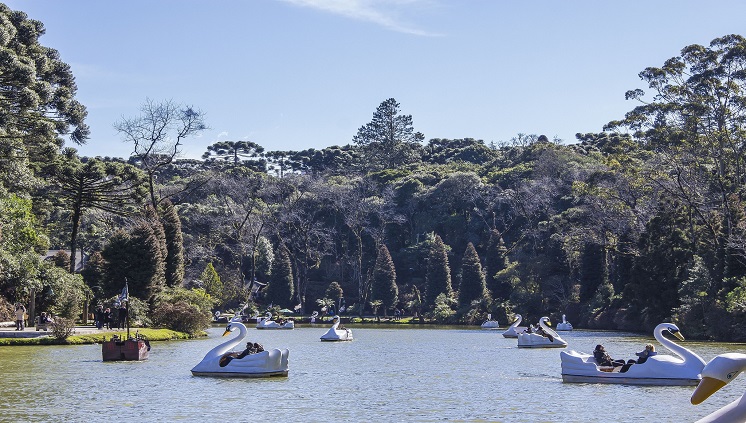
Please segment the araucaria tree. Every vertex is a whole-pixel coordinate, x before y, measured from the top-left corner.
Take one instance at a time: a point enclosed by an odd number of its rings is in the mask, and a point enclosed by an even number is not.
[[[396,274],[394,264],[388,249],[385,245],[381,245],[378,252],[376,263],[374,268],[371,297],[373,301],[381,301],[384,311],[384,316],[387,315],[386,311],[396,305],[398,301],[398,287],[396,281]]]
[[[433,306],[437,297],[440,293],[450,296],[452,292],[451,276],[446,246],[440,236],[436,234],[432,242],[429,253],[428,258],[426,276],[426,304],[429,308]]]
[[[459,289],[459,303],[462,308],[469,307],[473,300],[486,299],[486,285],[485,278],[480,261],[479,257],[472,243],[470,241],[467,246],[466,250],[462,259],[462,264],[461,283]]]

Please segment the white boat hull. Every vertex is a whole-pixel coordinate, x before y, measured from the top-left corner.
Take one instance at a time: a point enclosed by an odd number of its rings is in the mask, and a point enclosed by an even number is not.
[[[700,379],[653,378],[644,378],[626,377],[625,374],[618,374],[607,372],[599,372],[599,375],[588,376],[580,375],[562,374],[563,382],[570,383],[590,383],[613,384],[641,385],[658,386],[695,386],[699,383]]]

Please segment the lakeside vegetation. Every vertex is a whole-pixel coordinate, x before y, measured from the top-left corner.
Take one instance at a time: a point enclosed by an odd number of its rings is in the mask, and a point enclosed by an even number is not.
[[[179,158],[180,147],[206,128],[205,114],[197,108],[169,101],[147,100],[135,115],[112,123],[133,149],[129,158],[81,157],[73,147],[89,141],[85,106],[76,100],[75,77],[54,49],[40,45],[44,25],[0,4],[0,48],[5,57],[0,69],[0,320],[13,320],[13,303],[26,304],[32,317],[45,310],[63,318],[80,319],[99,305],[115,308],[125,285],[129,285],[129,317],[144,327],[163,327],[194,335],[209,325],[214,311],[282,314],[285,308],[307,314],[314,310],[344,309],[349,315],[391,315],[398,309],[436,323],[478,324],[489,314],[505,325],[516,312],[532,323],[543,315],[559,321],[564,313],[575,327],[648,331],[661,321],[676,321],[693,338],[744,342],[746,335],[738,329],[746,322],[746,130],[746,39],[728,34],[704,45],[685,46],[678,55],[639,73],[651,96],[638,88],[620,94],[637,103],[624,117],[612,117],[600,133],[577,134],[574,142],[527,133],[497,143],[474,139],[425,138],[394,98],[385,99],[351,139],[321,150],[269,151],[250,141],[221,141],[208,146],[201,160]],[[48,250],[58,251],[50,260],[43,260]],[[87,258],[81,270],[81,251]]]
[[[64,339],[59,339],[52,336],[42,336],[31,338],[0,338],[0,346],[39,345],[69,345],[98,344],[111,339],[115,334],[122,339],[126,339],[127,331],[110,331],[108,332],[90,334],[72,335]],[[140,328],[136,331],[149,341],[165,341],[191,339],[195,336],[186,333],[165,329]],[[134,335],[135,331],[133,330],[130,335]]]

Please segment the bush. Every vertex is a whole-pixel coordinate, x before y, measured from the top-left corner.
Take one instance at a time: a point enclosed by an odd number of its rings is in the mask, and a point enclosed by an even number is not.
[[[52,336],[58,340],[64,340],[71,336],[73,332],[74,328],[74,320],[72,319],[61,317],[55,317],[54,321],[50,324]]]
[[[186,301],[178,301],[174,303],[161,302],[154,310],[152,314],[153,324],[157,327],[164,327],[179,332],[183,332],[194,335],[208,327],[211,323],[212,317],[209,312],[205,312],[195,305],[187,303]]]

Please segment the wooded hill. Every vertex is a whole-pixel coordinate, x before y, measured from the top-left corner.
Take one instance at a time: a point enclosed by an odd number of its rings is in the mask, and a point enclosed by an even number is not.
[[[267,284],[254,308],[262,310],[269,304],[308,312],[333,304],[355,314],[392,314],[395,307],[437,322],[481,323],[489,312],[503,325],[517,312],[533,323],[546,314],[556,321],[564,314],[577,327],[650,331],[658,322],[675,321],[689,337],[742,342],[746,291],[745,192],[746,40],[737,34],[715,39],[708,46],[688,45],[677,56],[639,73],[648,93],[638,89],[625,93],[637,106],[596,133],[578,134],[572,143],[524,133],[496,145],[477,140],[428,138],[416,131],[413,116],[402,114],[395,98],[384,100],[350,140],[321,150],[267,151],[251,141],[219,142],[208,147],[202,159],[179,159],[179,146],[206,127],[201,110],[172,102],[147,101],[137,115],[114,124],[134,150],[129,159],[81,157],[64,142],[86,143],[85,107],[75,100],[75,79],[56,51],[38,44],[44,25],[0,5],[0,48],[5,58],[0,65],[0,295],[8,302],[36,300],[38,307],[74,316],[83,304],[110,301],[128,282],[130,295],[143,301],[144,313],[154,313],[162,294],[176,287],[199,288],[215,309],[237,308],[247,300],[252,279]],[[82,273],[73,273],[69,257],[82,250],[89,258]],[[40,260],[47,249],[68,250],[51,263]]]

